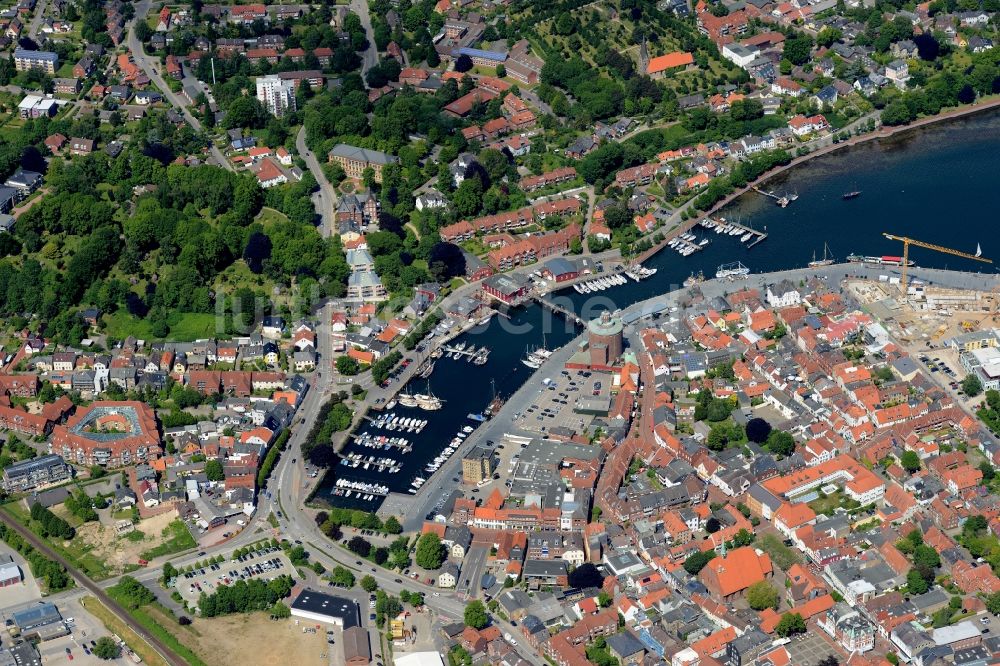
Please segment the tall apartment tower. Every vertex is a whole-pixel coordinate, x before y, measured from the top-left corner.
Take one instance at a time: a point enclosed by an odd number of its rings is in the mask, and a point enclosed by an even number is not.
[[[256,96],[270,113],[278,117],[283,116],[287,111],[296,111],[296,101],[294,87],[292,80],[283,80],[277,75],[269,75],[256,78]]]

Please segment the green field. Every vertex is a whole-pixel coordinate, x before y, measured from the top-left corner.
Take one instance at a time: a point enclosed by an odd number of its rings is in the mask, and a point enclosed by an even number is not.
[[[142,553],[141,557],[146,560],[151,560],[161,556],[168,555],[190,549],[195,548],[197,544],[183,521],[178,519],[172,522],[164,529],[162,534],[166,539],[163,543]]]
[[[217,334],[214,314],[206,313],[179,313],[170,316],[170,326],[169,339],[177,341],[191,341],[202,338],[213,337]],[[149,340],[153,338],[151,321],[138,319],[123,310],[103,317],[108,336],[119,340],[131,336],[140,339]]]

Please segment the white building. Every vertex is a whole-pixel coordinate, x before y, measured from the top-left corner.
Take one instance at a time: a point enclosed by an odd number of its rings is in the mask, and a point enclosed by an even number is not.
[[[751,48],[747,47],[735,42],[723,45],[722,56],[743,69],[759,57],[760,53],[759,49],[755,47]]]
[[[766,292],[766,299],[769,305],[774,308],[781,308],[793,306],[801,304],[801,295],[790,281],[786,280],[782,280],[776,284],[769,285]]]
[[[268,75],[256,78],[256,96],[270,113],[281,118],[287,111],[296,111],[296,102],[293,81],[285,80],[276,75]]]
[[[977,376],[985,390],[1000,390],[1000,349],[993,347],[984,347],[962,353],[959,358],[964,369],[969,373]]]

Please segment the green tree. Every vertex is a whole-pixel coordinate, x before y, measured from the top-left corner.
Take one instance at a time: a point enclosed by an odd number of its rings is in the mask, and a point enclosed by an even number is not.
[[[812,44],[812,40],[808,35],[800,34],[785,41],[782,55],[794,65],[801,65],[806,63],[810,59]]]
[[[963,380],[961,385],[964,393],[971,397],[979,395],[983,389],[982,383],[976,374],[969,373]]]
[[[400,534],[402,531],[402,526],[398,520],[395,516],[389,516],[383,524],[383,528],[387,533],[392,534]]]
[[[805,633],[807,629],[805,621],[799,613],[784,613],[775,628],[776,633],[782,637],[788,637],[796,634]]]
[[[692,554],[684,561],[683,566],[688,573],[692,575],[697,575],[716,555],[715,550],[711,550]]]
[[[363,590],[369,593],[374,592],[378,588],[378,584],[375,578],[370,575],[366,575],[361,579],[360,584]]]
[[[358,361],[346,355],[342,355],[336,359],[336,369],[341,375],[350,376],[357,375],[360,370],[360,367]]]
[[[223,466],[221,462],[217,459],[213,459],[206,462],[205,472],[209,481],[223,481],[225,477]]]
[[[418,539],[415,552],[415,561],[417,565],[425,569],[432,570],[439,569],[445,560],[446,553],[446,549],[436,534],[430,533],[425,533]]]
[[[790,433],[778,430],[773,430],[768,436],[766,445],[769,451],[777,455],[789,456],[795,451],[795,442]]]
[[[904,469],[910,473],[916,472],[921,466],[920,459],[917,453],[911,450],[906,450],[900,455],[899,462]]]
[[[995,616],[1000,615],[1000,592],[997,592],[990,595],[986,598],[986,602],[987,610]]]
[[[121,655],[121,647],[109,636],[105,636],[98,639],[92,650],[93,654],[101,660],[109,660],[116,659]]]
[[[748,604],[755,610],[761,611],[767,608],[777,608],[779,603],[779,596],[775,588],[765,581],[759,581],[748,588],[746,596]]]
[[[270,616],[274,619],[288,619],[291,615],[290,608],[285,604],[279,601],[273,605],[270,612]]]
[[[917,568],[911,568],[907,575],[907,588],[910,594],[918,595],[927,592],[930,586],[928,582]]]
[[[486,606],[478,599],[472,601],[466,606],[463,617],[465,625],[478,630],[486,627],[489,623],[489,617]]]
[[[341,587],[348,588],[353,587],[355,583],[355,577],[349,569],[338,565],[331,571],[331,579],[334,584]]]

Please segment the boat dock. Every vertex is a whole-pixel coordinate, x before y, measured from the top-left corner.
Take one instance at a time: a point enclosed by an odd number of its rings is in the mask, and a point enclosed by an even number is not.
[[[729,221],[730,226],[734,227],[740,231],[741,238],[745,238],[747,234],[751,234],[753,238],[747,239],[748,244],[746,249],[750,249],[759,243],[765,240],[768,236],[767,232],[760,231],[743,225],[737,222]]]
[[[438,347],[443,353],[443,358],[451,358],[455,360],[465,360],[480,365],[486,364],[490,352],[488,348],[484,347],[477,349],[474,345],[467,348],[463,345],[453,346],[445,344]],[[426,378],[430,373],[420,376]]]
[[[679,236],[674,239],[680,247],[677,249],[685,249],[689,251],[685,254],[693,253],[701,250],[704,247],[697,243],[689,241],[685,238]]]
[[[774,199],[777,205],[783,208],[788,206],[790,203],[798,198],[798,194],[780,194],[773,191],[767,191],[760,188],[760,187],[755,186],[751,189],[759,194]]]

